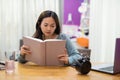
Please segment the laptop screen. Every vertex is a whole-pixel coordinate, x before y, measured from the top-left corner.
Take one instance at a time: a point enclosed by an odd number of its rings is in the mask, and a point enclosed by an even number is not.
[[[114,62],[111,66],[111,64],[101,64],[94,66],[92,66],[92,70],[96,70],[97,71],[109,73],[113,74],[120,73],[120,38],[116,38],[115,51],[114,55],[115,54],[114,58]]]
[[[115,52],[114,65],[114,70],[116,73],[120,72],[120,38],[118,38],[116,39]]]

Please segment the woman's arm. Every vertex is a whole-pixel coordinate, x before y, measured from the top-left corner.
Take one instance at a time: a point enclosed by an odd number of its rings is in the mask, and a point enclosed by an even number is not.
[[[20,50],[20,56],[18,57],[18,61],[21,63],[26,63],[28,61],[26,60],[25,59],[25,55],[30,54],[31,54],[31,52],[28,46],[23,45]]]
[[[18,58],[18,60],[19,62],[24,64],[25,62],[26,64],[27,60],[25,60],[25,56],[24,56],[20,54]]]
[[[68,57],[69,65],[74,66],[75,65],[77,60],[80,59],[82,59],[82,57],[77,49],[73,44],[68,36],[64,34],[63,33],[60,37],[61,39],[66,40],[66,47],[68,55]]]

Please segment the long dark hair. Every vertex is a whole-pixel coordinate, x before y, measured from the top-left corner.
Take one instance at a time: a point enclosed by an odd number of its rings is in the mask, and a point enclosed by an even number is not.
[[[52,11],[47,10],[47,11],[42,12],[39,17],[36,24],[36,30],[33,36],[33,37],[41,39],[44,39],[42,38],[43,32],[41,30],[41,26],[40,28],[41,22],[42,22],[44,18],[48,17],[52,17],[55,21],[56,25],[56,29],[54,33],[59,35],[61,30],[60,27],[60,25],[58,17],[56,13]]]

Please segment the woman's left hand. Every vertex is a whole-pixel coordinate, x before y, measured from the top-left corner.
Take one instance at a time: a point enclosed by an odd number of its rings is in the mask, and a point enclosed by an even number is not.
[[[65,52],[59,55],[58,56],[59,61],[63,62],[65,64],[69,64],[68,56],[67,52],[66,48],[64,51]]]

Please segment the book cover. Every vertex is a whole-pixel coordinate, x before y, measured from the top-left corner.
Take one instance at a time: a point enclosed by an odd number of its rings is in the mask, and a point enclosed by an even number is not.
[[[31,51],[31,54],[27,55],[26,55],[25,59],[32,62],[36,63],[36,64],[44,66],[44,65],[49,66],[56,66],[63,65],[63,63],[60,63],[57,56],[58,56],[58,55],[63,53],[65,48],[65,40],[55,39],[50,39],[44,40],[44,41],[39,39],[27,36],[24,36],[23,39],[24,46],[25,45],[29,47]]]

